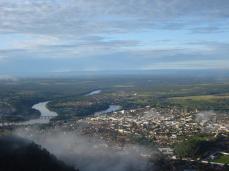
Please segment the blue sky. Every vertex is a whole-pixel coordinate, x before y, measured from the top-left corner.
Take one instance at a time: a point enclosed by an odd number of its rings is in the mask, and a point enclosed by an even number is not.
[[[50,73],[88,71],[127,70],[179,69],[229,69],[229,0],[112,0],[0,0],[0,75],[28,75]]]

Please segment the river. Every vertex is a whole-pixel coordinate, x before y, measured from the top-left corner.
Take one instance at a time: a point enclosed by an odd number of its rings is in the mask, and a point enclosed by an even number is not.
[[[45,101],[47,102],[41,102],[36,104],[32,106],[32,108],[39,111],[41,115],[40,116],[38,119],[32,119],[28,121],[22,122],[21,121],[20,125],[25,125],[40,124],[44,124],[49,123],[50,119],[51,119],[57,116],[59,114],[55,113],[57,112],[51,111],[47,108],[47,105],[49,101]]]
[[[109,113],[117,111],[121,109],[121,106],[117,105],[110,105],[108,109],[102,111],[96,112],[95,111],[94,115],[100,115]],[[103,91],[99,89],[97,90],[95,90],[85,95],[86,96],[91,96],[99,94]]]
[[[49,101],[44,101],[46,102],[41,102],[36,104],[32,106],[32,108],[40,112],[40,117],[37,119],[32,119],[28,121],[16,123],[6,123],[4,124],[11,125],[25,125],[42,124],[46,124],[50,122],[50,120],[58,115],[56,112],[52,111],[50,111],[47,107],[47,103],[48,105]],[[114,112],[121,109],[121,106],[117,105],[110,105],[108,109],[101,111],[95,113],[94,115],[99,115]],[[86,96],[92,96],[94,95],[99,94],[103,91],[101,90],[95,90],[85,95]]]
[[[40,116],[38,119],[34,119],[24,122],[19,123],[23,125],[42,124],[46,124],[50,122],[50,118],[51,119],[57,116],[59,114],[55,113],[57,112],[51,111],[47,108],[47,103],[48,105],[49,101],[44,101],[46,102],[41,102],[36,104],[32,106],[32,108],[39,111],[41,115]],[[85,95],[87,96],[92,96],[98,94],[99,94],[103,91],[101,90],[96,90],[92,91],[89,93]],[[107,109],[108,112],[112,112],[115,108],[115,106],[111,105],[110,108]],[[102,110],[101,112],[103,112]]]
[[[86,96],[90,96],[99,94],[103,91],[101,90],[95,90],[85,95]]]
[[[32,119],[32,120],[25,122],[28,124],[40,124],[49,123],[50,119],[51,119],[57,116],[59,114],[55,113],[57,112],[51,111],[47,108],[47,105],[49,101],[45,101],[47,102],[41,102],[36,104],[32,106],[32,108],[39,111],[41,115],[40,116],[38,119]]]
[[[13,123],[9,123],[9,122],[2,124],[4,123],[0,123],[0,126],[15,125],[25,125],[42,124],[46,124],[50,122],[50,118],[51,119],[55,117],[59,114],[55,113],[57,112],[51,111],[47,108],[47,105],[49,101],[44,101],[46,102],[41,102],[36,104],[32,106],[32,108],[40,112],[40,117],[36,119],[32,119],[28,121]]]
[[[121,109],[121,106],[117,105],[110,105],[108,109],[101,111],[95,113],[94,115],[97,115],[95,116],[105,114],[117,111]]]

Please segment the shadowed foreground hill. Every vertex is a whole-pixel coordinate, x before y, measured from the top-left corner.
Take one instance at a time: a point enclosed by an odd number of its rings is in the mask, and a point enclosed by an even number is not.
[[[52,155],[46,150],[41,148],[41,147],[34,143],[30,141],[20,138],[16,137],[12,137],[6,136],[8,137],[0,137],[0,170],[3,171],[76,171],[74,168],[67,166],[61,161],[59,161],[56,157]]]

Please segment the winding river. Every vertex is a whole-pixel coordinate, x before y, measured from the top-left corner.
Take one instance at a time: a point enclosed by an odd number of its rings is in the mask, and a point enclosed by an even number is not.
[[[36,104],[32,106],[32,108],[40,112],[40,117],[36,119],[32,119],[28,121],[13,123],[6,123],[2,124],[1,122],[0,126],[15,125],[25,125],[42,124],[46,124],[50,122],[50,118],[51,119],[57,116],[59,114],[55,113],[57,112],[51,111],[47,108],[47,105],[49,101],[44,101],[46,102],[41,102]]]
[[[41,115],[40,116],[38,119],[32,119],[28,121],[24,122],[18,123],[18,125],[24,125],[41,124],[46,124],[50,122],[50,118],[51,119],[57,116],[59,114],[55,113],[57,112],[51,111],[47,108],[47,103],[48,105],[49,101],[44,101],[46,102],[41,102],[36,104],[32,106],[32,108],[40,112]],[[91,91],[91,92],[85,95],[86,96],[92,96],[98,94],[99,94],[103,91],[99,89],[97,90]]]
[[[42,124],[46,124],[50,122],[50,120],[58,115],[56,112],[52,111],[47,108],[47,103],[48,105],[49,101],[44,101],[46,102],[41,102],[36,104],[32,106],[32,108],[40,112],[40,117],[37,119],[32,119],[28,121],[16,123],[7,123],[7,125],[25,125]],[[121,106],[115,105],[110,105],[108,109],[94,113],[94,115],[98,115],[105,114],[117,111],[121,109]],[[85,95],[86,96],[92,96],[94,95],[99,94],[103,91],[101,90],[95,90]]]
[[[38,119],[34,119],[21,123],[26,125],[37,124],[42,124],[49,123],[50,119],[51,119],[57,116],[59,114],[55,113],[57,112],[51,111],[47,108],[47,105],[49,101],[45,101],[47,102],[41,102],[36,104],[32,106],[32,108],[39,111],[41,115],[40,116]]]
[[[121,109],[121,106],[117,105],[110,105],[109,108],[103,111],[96,112],[94,115],[97,115],[95,116],[100,115],[110,113],[117,111]]]
[[[121,109],[121,106],[117,105],[110,105],[108,109],[102,111],[96,112],[93,114],[97,116],[98,115],[100,115],[105,114],[117,111]],[[85,95],[87,96],[91,96],[99,94],[103,91],[99,89],[97,90],[95,90]]]

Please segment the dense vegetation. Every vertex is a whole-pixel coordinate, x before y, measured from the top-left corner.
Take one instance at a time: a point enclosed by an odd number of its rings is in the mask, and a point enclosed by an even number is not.
[[[228,142],[228,137],[226,137],[220,136],[216,138],[214,137],[209,137],[205,135],[199,135],[192,137],[187,140],[182,141],[182,142],[175,145],[175,153],[181,158],[196,158],[205,159],[205,157],[211,155],[211,152],[216,151],[225,151],[229,152]]]
[[[214,162],[226,164],[229,164],[229,155],[221,155],[216,158],[217,159],[211,160]]]
[[[74,168],[67,166],[61,161],[57,160],[55,156],[51,155],[49,152],[37,145],[27,140],[15,137],[0,137],[0,170],[3,171],[76,171]]]

